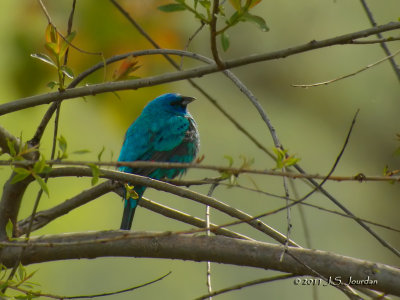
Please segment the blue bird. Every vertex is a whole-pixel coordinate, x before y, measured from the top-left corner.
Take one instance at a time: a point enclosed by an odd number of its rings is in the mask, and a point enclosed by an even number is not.
[[[187,110],[187,105],[196,99],[195,98],[173,93],[169,93],[160,96],[147,104],[140,115],[131,125],[127,130],[118,161],[122,162],[129,161],[147,161],[170,162],[189,163],[193,161],[198,153],[199,145],[199,135],[195,121]],[[166,178],[171,179],[186,172],[184,168],[165,169],[161,168],[131,168],[126,166],[122,166],[118,169],[123,172],[131,173],[149,177],[155,179],[161,179]],[[143,194],[146,188],[145,186],[134,186],[133,190],[135,191],[138,197],[124,197],[124,210],[120,229],[130,230],[137,205]],[[125,195],[130,194],[125,191]]]

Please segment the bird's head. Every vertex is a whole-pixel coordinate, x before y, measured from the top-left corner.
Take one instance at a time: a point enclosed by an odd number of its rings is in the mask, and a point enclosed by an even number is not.
[[[175,114],[185,114],[187,111],[187,105],[196,99],[193,97],[185,96],[175,93],[169,93],[160,96],[148,103],[145,109],[151,111],[154,113],[165,111],[163,112],[169,112]]]

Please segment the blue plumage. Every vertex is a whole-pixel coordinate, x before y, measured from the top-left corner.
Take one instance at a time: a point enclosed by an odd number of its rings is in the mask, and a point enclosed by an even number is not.
[[[193,98],[170,93],[162,95],[147,104],[140,115],[127,130],[118,161],[150,161],[190,163],[194,160],[197,154],[199,146],[199,136],[196,123],[185,107],[195,99]],[[118,169],[124,172],[137,174],[156,179],[166,178],[171,179],[184,173],[186,169],[139,168],[133,169],[129,167],[123,166]],[[133,218],[137,204],[147,187],[141,186],[135,186],[134,191],[139,195],[138,199],[129,198],[124,200],[124,211],[120,229],[129,230],[131,227]]]

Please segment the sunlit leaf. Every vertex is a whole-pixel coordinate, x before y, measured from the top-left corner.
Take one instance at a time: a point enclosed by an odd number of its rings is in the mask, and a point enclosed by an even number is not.
[[[58,139],[58,144],[59,148],[61,151],[61,155],[59,155],[58,159],[63,159],[68,157],[67,150],[67,142],[64,136],[61,135]]]
[[[101,175],[99,167],[97,165],[93,164],[92,165],[91,163],[87,165],[91,168],[92,173],[92,177],[93,175],[91,182],[92,186],[96,185],[99,179],[100,174]]]
[[[97,157],[99,162],[101,161],[101,158],[105,150],[105,147],[103,146],[100,152],[99,152]]]
[[[9,152],[12,157],[16,156],[16,151],[14,143],[15,142],[7,138],[6,141],[7,141],[7,145],[9,149]]]
[[[6,225],[6,234],[9,239],[12,239],[13,235],[13,224],[10,219],[9,219]]]
[[[180,3],[171,3],[169,4],[163,5],[158,7],[158,10],[165,12],[171,12],[182,11],[186,10],[186,6]]]
[[[241,0],[229,0],[229,1],[231,4],[235,9],[236,10],[238,11],[241,10]]]
[[[45,37],[46,43],[58,43],[58,34],[56,29],[50,22],[46,28],[45,33]]]
[[[13,169],[14,173],[16,173],[13,177],[11,181],[11,184],[14,184],[23,180],[28,177],[28,176],[32,174],[32,172],[24,168],[15,168]]]
[[[230,42],[229,37],[224,31],[221,35],[221,44],[224,51],[227,51],[230,45]]]
[[[65,65],[61,67],[61,70],[63,74],[64,74],[68,77],[72,79],[74,78],[74,74],[72,70],[67,66],[66,67]]]
[[[42,155],[40,160],[39,160],[34,164],[33,171],[36,173],[41,173],[47,164],[46,165],[46,161],[43,155]]]
[[[75,154],[80,155],[88,153],[92,152],[91,151],[86,149],[81,149],[83,150],[77,150],[72,152],[71,154]]]
[[[260,0],[246,0],[249,2],[249,6],[247,7],[251,8],[255,6],[262,1]]]
[[[61,43],[60,51],[59,55],[63,58],[68,48],[72,42],[72,41],[76,35],[76,31],[72,31],[65,39],[65,40],[63,39]]]
[[[26,271],[25,267],[21,264],[21,261],[18,266],[17,271],[18,277],[20,281],[24,280],[26,275]]]
[[[52,82],[47,83],[47,85],[45,85],[51,89],[55,88],[54,87],[59,85],[59,83],[55,81],[50,81]]]
[[[46,43],[45,46],[48,51],[52,54],[57,57],[59,56],[60,48],[58,44],[54,43]]]
[[[261,17],[253,15],[247,12],[243,14],[240,19],[242,21],[248,21],[256,24],[260,29],[261,30],[265,32],[269,31],[269,29],[267,25],[266,24],[265,20]]]
[[[113,80],[124,80],[129,78],[132,73],[141,67],[142,66],[138,65],[137,66],[138,62],[132,55],[126,58],[120,65],[118,69],[113,73]]]
[[[30,55],[31,57],[42,61],[56,68],[57,68],[57,66],[55,62],[47,55],[42,53],[35,53]]]
[[[233,157],[228,155],[224,155],[224,158],[228,160],[229,164],[228,162],[228,167],[232,167],[232,166],[234,162],[234,161]]]
[[[209,0],[200,0],[199,2],[203,7],[207,9],[207,10],[211,8],[211,1]]]
[[[33,174],[33,175],[35,179],[36,180],[43,191],[44,192],[49,196],[49,192],[48,187],[46,183],[39,175]]]
[[[134,186],[127,184],[125,184],[125,190],[126,192],[125,199],[138,199],[139,197],[139,196],[135,190],[134,191]]]

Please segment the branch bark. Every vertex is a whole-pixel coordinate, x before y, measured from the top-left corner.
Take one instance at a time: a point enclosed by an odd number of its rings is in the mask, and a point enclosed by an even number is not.
[[[25,98],[13,101],[0,105],[0,115],[39,105],[51,103],[55,101],[64,100],[85,96],[108,92],[131,89],[137,89],[185,79],[193,78],[217,72],[221,70],[216,64],[212,64],[187,70],[159,75],[141,79],[96,84],[67,90],[60,92],[54,92]],[[344,35],[319,41],[312,41],[308,43],[286,49],[230,60],[224,62],[224,69],[228,69],[259,62],[283,58],[293,55],[321,48],[348,43],[355,39],[369,36],[378,33],[392,30],[400,28],[400,22],[391,22],[391,23]]]
[[[12,266],[18,258],[23,247],[26,248],[21,258],[24,265],[60,260],[105,257],[115,256],[130,257],[164,258],[197,261],[206,261],[275,270],[300,275],[312,275],[310,269],[314,270],[327,278],[339,277],[344,284],[352,280],[369,280],[370,285],[362,285],[372,289],[399,296],[400,292],[400,270],[387,265],[357,259],[323,251],[289,247],[290,255],[285,255],[284,260],[280,262],[280,257],[283,250],[282,246],[267,243],[229,238],[218,236],[211,237],[194,235],[183,235],[167,233],[141,232],[103,231],[105,232],[76,233],[56,235],[49,235],[41,237],[32,237],[28,245],[24,241],[0,243],[3,247],[1,262],[8,267]]]

